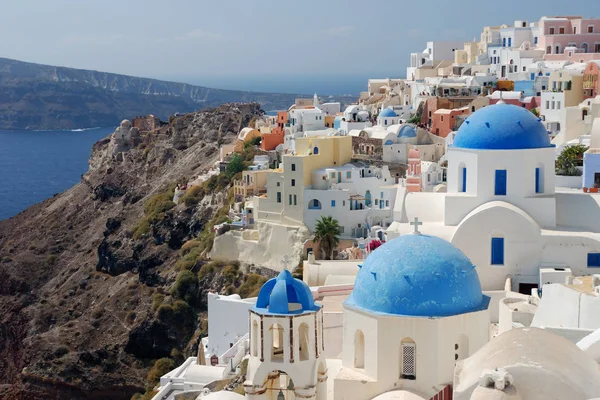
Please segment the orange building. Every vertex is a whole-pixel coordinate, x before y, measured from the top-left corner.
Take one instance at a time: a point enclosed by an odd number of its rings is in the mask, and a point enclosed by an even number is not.
[[[270,133],[265,133],[261,134],[261,148],[266,151],[274,150],[280,144],[284,144],[284,128],[286,123],[288,123],[288,115],[287,111],[279,111],[277,114],[277,126],[272,129]]]
[[[438,136],[445,138],[451,132],[455,130],[456,122],[456,117],[460,115],[470,115],[470,111],[469,107],[463,107],[456,109],[439,109],[433,113],[432,119],[431,132]]]

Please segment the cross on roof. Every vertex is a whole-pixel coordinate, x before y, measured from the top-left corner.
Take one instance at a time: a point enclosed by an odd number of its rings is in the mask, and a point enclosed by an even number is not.
[[[419,230],[419,226],[423,225],[423,223],[419,221],[418,217],[415,217],[413,222],[410,222],[410,225],[414,226],[414,231],[411,233],[420,235],[421,233]]]

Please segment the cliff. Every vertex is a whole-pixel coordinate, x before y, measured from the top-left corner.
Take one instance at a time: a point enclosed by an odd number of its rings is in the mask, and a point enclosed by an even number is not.
[[[196,351],[198,341],[206,327],[205,302],[207,289],[250,294],[252,281],[260,282],[261,276],[255,275],[248,281],[248,271],[237,265],[224,266],[202,261],[199,249],[211,243],[211,226],[228,208],[230,182],[224,174],[209,181],[177,205],[170,201],[176,182],[195,178],[215,162],[218,152],[217,143],[229,143],[241,128],[260,113],[260,104],[230,104],[173,118],[169,124],[147,133],[124,123],[109,137],[94,144],[88,171],[74,187],[39,204],[8,220],[0,222],[0,394],[3,399],[47,398],[58,399],[129,399],[133,393],[145,390],[147,372],[155,360],[165,356],[180,360]]]
[[[216,106],[229,102],[258,102],[264,110],[287,109],[299,95],[293,94],[263,93],[214,89],[186,84],[93,71],[28,63],[4,58],[0,58],[0,129],[43,129],[48,130],[114,126],[124,119],[137,115],[154,114],[163,120],[176,113],[183,113]]]

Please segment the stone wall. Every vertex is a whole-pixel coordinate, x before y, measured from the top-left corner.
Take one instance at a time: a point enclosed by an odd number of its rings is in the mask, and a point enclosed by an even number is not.
[[[160,122],[159,118],[158,118],[153,115],[149,115],[145,116],[141,116],[133,118],[132,122],[132,126],[142,132],[152,131],[160,127]]]

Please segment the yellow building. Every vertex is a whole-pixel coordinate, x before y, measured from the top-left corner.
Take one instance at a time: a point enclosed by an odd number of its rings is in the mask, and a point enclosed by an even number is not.
[[[266,194],[261,196],[257,199],[256,216],[257,220],[268,220],[300,225],[303,221],[304,201],[304,188],[311,185],[313,171],[319,169],[331,166],[341,166],[350,162],[352,157],[352,136],[334,136],[332,137],[304,137],[295,139],[295,153],[283,155],[280,168],[268,171],[266,187]]]
[[[563,107],[570,107],[579,105],[584,99],[583,74],[573,71],[573,72],[563,70],[557,71],[551,73],[548,79],[548,91],[555,92],[564,92]]]
[[[266,192],[266,187],[268,170],[253,170],[249,171],[243,171],[241,180],[234,181],[234,194],[237,198],[244,199],[250,196],[257,196]]]

